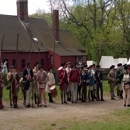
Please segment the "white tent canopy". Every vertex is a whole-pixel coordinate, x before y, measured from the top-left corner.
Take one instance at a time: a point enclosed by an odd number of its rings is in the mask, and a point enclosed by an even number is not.
[[[122,65],[127,64],[128,60],[127,62],[127,58],[118,58],[118,63],[121,63],[124,64]]]
[[[115,68],[117,68],[117,64],[119,63],[119,59],[114,59],[115,63]]]
[[[102,56],[99,64],[100,64],[101,68],[110,68],[111,65],[115,65],[115,62],[113,56]]]
[[[130,57],[129,60],[127,63],[127,65],[130,65]]]
[[[89,66],[97,63],[93,61],[87,61],[87,65]]]
[[[115,68],[117,68],[117,64],[120,63],[124,64],[122,65],[126,64],[130,64],[130,58],[128,62],[127,59],[128,58],[122,58],[114,59],[113,56],[102,56],[100,62],[101,69],[102,68],[110,68],[111,65],[115,65]]]

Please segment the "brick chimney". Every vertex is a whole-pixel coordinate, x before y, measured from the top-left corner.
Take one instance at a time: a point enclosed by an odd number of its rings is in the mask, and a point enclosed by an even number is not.
[[[59,10],[53,10],[53,35],[56,41],[59,41]]]
[[[28,22],[28,0],[17,0],[17,15],[20,19],[21,20],[25,21],[23,22]]]

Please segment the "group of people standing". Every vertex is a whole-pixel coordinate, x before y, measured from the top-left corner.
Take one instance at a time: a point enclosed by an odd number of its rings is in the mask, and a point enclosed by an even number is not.
[[[86,65],[82,67],[78,67],[76,64],[72,65],[71,64],[70,62],[66,62],[62,63],[60,68],[58,70],[58,74],[59,82],[61,93],[61,101],[62,105],[64,103],[66,104],[71,101],[73,103],[77,103],[78,100],[81,100],[81,102],[86,102],[88,99],[89,103],[91,101],[104,101],[103,96],[103,87],[102,82],[103,78],[101,68],[100,70],[100,65],[95,66],[97,65],[94,64],[89,66]],[[100,89],[100,93],[99,95],[99,91]],[[67,94],[67,99],[66,97]]]
[[[124,106],[126,106],[130,107],[130,66],[125,64],[126,65],[122,65],[121,63],[117,64],[117,68],[118,67],[116,70],[114,65],[113,64],[110,68],[110,71],[108,75],[108,83],[110,87],[110,90],[111,100],[115,100],[115,96],[114,91],[115,86],[117,86],[117,95],[119,98],[120,99],[124,99]]]
[[[33,70],[32,68],[31,70],[30,63],[27,63],[27,64],[22,74],[21,79],[20,77],[15,66],[10,66],[9,71],[7,74],[7,81],[8,83],[7,88],[9,91],[10,106],[14,108],[18,108],[18,103],[17,105],[18,99],[18,93],[20,88],[22,90],[23,98],[23,105],[28,108],[32,106],[33,108],[34,103],[38,105],[38,107],[42,107],[40,106],[44,105],[44,107],[47,107],[46,98],[46,92],[48,92],[49,100],[49,102],[53,102],[51,94],[49,89],[52,84],[54,85],[55,84],[55,80],[54,76],[52,72],[52,68],[50,67],[47,72],[42,68],[44,67],[37,62],[36,63]],[[2,68],[0,65],[0,109],[4,108],[2,102],[3,92],[2,94],[4,83],[4,75],[2,72]],[[44,100],[42,105],[42,103],[42,95]],[[31,98],[32,100],[32,105],[31,102]],[[34,102],[33,100],[34,98]]]
[[[31,69],[30,64],[28,62],[22,74],[21,79],[20,77],[15,66],[11,66],[8,73],[7,74],[7,79],[8,83],[7,88],[9,90],[10,106],[14,108],[18,108],[18,93],[20,88],[22,90],[23,98],[23,105],[28,108],[34,105],[33,102],[38,105],[38,108],[42,106],[47,107],[46,91],[47,93],[48,91],[49,102],[53,104],[53,94],[50,88],[53,86],[53,90],[55,90],[55,96],[57,95],[56,90],[55,78],[53,72],[52,67],[50,67],[47,72],[42,68],[44,67],[37,62],[36,61],[34,68],[35,69]],[[103,77],[100,65],[96,65],[94,64],[89,66],[85,65],[79,68],[77,64],[71,64],[71,62],[64,62],[58,70],[58,76],[60,89],[61,93],[60,92],[61,100],[61,104],[68,104],[68,102],[75,103],[78,101],[84,102],[89,101],[87,102],[96,101],[104,101],[103,94]],[[118,69],[117,68],[115,72],[115,67],[113,64],[110,68],[110,71],[108,75],[108,83],[110,87],[110,90],[111,100],[115,100],[114,87],[117,86],[117,95],[120,99],[124,99],[124,106],[130,106],[130,73],[129,69],[130,67],[126,65],[124,66],[123,67],[121,63],[117,65]],[[2,66],[0,66],[0,109],[4,108],[2,101],[3,93],[2,93],[4,85],[4,75],[2,72]],[[42,95],[43,97],[43,103],[42,100]],[[32,105],[31,102],[31,98],[32,100]]]

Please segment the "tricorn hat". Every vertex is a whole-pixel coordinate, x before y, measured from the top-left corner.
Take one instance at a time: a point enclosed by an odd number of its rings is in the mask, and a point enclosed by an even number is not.
[[[97,65],[96,67],[97,69],[100,68],[100,65]]]
[[[115,65],[111,65],[110,69],[116,68],[115,67]]]
[[[123,65],[120,63],[116,65],[118,66],[118,67]]]

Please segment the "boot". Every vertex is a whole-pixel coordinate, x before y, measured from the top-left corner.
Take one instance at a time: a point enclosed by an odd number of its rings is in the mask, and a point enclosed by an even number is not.
[[[16,108],[18,108],[17,102],[18,100],[18,96],[15,96],[15,98]]]
[[[63,104],[63,97],[61,95],[61,104]]]
[[[13,96],[13,108],[15,108],[15,96]]]
[[[52,103],[54,102],[52,99],[51,93],[48,93],[49,98],[49,102]]]
[[[69,90],[69,100],[71,103],[71,92]]]
[[[90,98],[90,89],[88,92],[88,101],[90,102],[91,101]]]
[[[91,91],[91,98],[93,102],[94,100],[94,98],[93,91]]]
[[[37,104],[37,96],[35,92],[34,95],[35,104]]]
[[[111,97],[111,100],[115,100],[113,92],[110,93]]]
[[[69,92],[66,92],[67,97],[67,101],[69,101]]]
[[[117,96],[119,96],[119,90],[117,90]]]
[[[0,102],[0,109],[3,109],[4,107],[2,104],[2,99]]]
[[[123,91],[121,89],[120,94],[120,98],[123,99]]]

